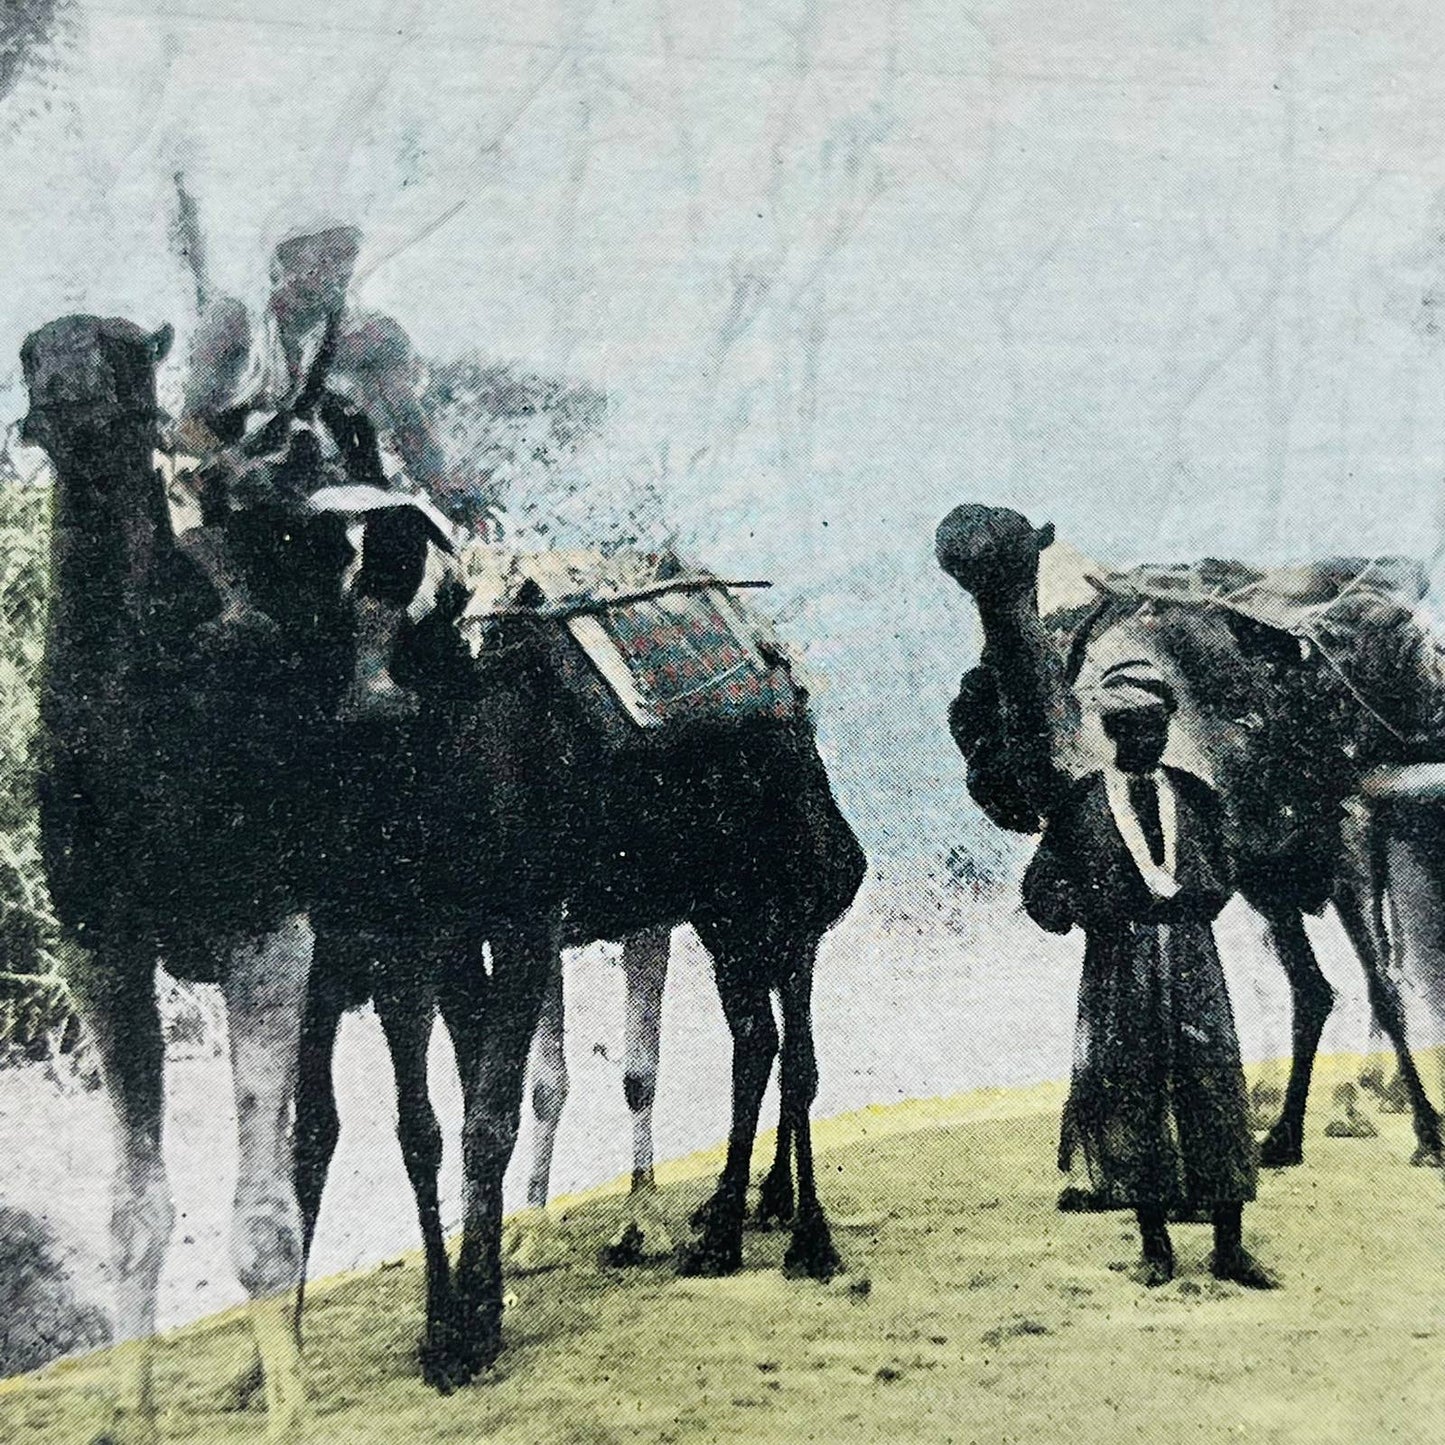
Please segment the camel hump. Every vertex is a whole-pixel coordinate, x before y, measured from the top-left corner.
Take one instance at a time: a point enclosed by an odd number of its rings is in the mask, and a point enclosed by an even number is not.
[[[955,507],[940,523],[935,536],[935,551],[940,567],[970,592],[1017,584],[1031,584],[1036,580],[1039,553],[1053,542],[1054,534],[1052,523],[1036,529],[1025,516],[1011,509],[968,503]]]

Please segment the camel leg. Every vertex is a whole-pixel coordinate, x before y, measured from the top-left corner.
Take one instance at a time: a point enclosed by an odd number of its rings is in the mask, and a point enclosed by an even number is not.
[[[528,1206],[537,1209],[545,1208],[548,1198],[557,1131],[569,1091],[569,1079],[565,1054],[565,1025],[563,963],[559,952],[551,967],[531,1055],[532,1090],[531,1097],[536,1132],[531,1173],[528,1186]]]
[[[684,1274],[726,1275],[741,1267],[743,1226],[752,1155],[762,1099],[779,1046],[768,984],[757,968],[757,961],[719,928],[708,928],[703,940],[714,957],[717,985],[734,1044],[732,1118],[725,1165],[713,1195],[692,1218],[702,1237],[684,1251],[679,1266]]]
[[[632,1118],[633,1160],[631,1188],[621,1222],[603,1252],[604,1261],[616,1267],[638,1265],[646,1259],[669,1256],[675,1249],[672,1230],[658,1205],[654,1163],[653,1114],[659,1066],[663,997],[670,957],[671,927],[661,925],[640,930],[624,940],[622,960],[626,985],[624,1092]]]
[[[664,925],[639,931],[624,941],[622,960],[626,984],[624,1093],[632,1118],[633,1140],[632,1190],[639,1193],[655,1188],[654,1163],[653,1113],[659,1068],[663,997],[670,957],[671,929]]]
[[[154,1445],[158,1439],[153,1374],[158,1281],[174,1222],[174,1211],[162,1151],[164,1045],[155,993],[154,962],[138,953],[124,958],[102,949],[73,971],[71,981],[80,996],[115,1113],[117,1156],[113,1185],[112,1242],[116,1299],[115,1338],[131,1346],[115,1352],[115,1378],[106,1423],[95,1445]]]
[[[1320,969],[1304,928],[1302,916],[1296,911],[1286,910],[1265,915],[1274,947],[1287,976],[1292,994],[1292,1063],[1281,1115],[1260,1146],[1260,1162],[1267,1167],[1284,1167],[1302,1164],[1304,1120],[1311,1076],[1320,1036],[1333,1004],[1334,992]]]
[[[780,989],[783,1018],[783,1049],[781,1073],[782,1116],[793,1138],[797,1154],[798,1198],[792,1238],[785,1256],[785,1270],[826,1281],[844,1267],[832,1241],[824,1209],[818,1196],[812,1149],[810,1111],[817,1094],[818,1074],[811,1010],[812,985],[815,944],[804,949]]]
[[[559,945],[560,916],[496,928],[491,937],[493,969],[485,987],[479,961],[468,967],[466,959],[447,971],[441,994],[442,1010],[456,1046],[464,1093],[463,1156],[465,1179],[464,1234],[454,1278],[451,1313],[423,1361],[427,1380],[445,1393],[467,1383],[495,1360],[500,1351],[503,1303],[501,1253],[503,1178],[517,1138],[529,1050]]]
[[[541,1272],[563,1264],[571,1251],[557,1221],[546,1211],[557,1132],[570,1088],[565,1052],[565,1019],[563,961],[560,950],[552,963],[529,1062],[534,1132],[532,1167],[528,1183],[528,1210],[504,1224],[502,1252],[508,1266],[521,1274]]]
[[[301,1220],[302,1250],[293,1327],[300,1347],[307,1271],[327,1176],[340,1131],[332,1073],[336,1040],[347,1001],[340,973],[328,967],[332,951],[337,945],[333,934],[324,932],[316,937],[312,973],[300,1037],[293,1137],[297,1202]],[[249,1363],[222,1392],[222,1409],[237,1411],[246,1409],[263,1394],[264,1370],[260,1354],[253,1348]]]
[[[301,1276],[297,1298],[297,1330],[299,1338],[307,1269],[330,1165],[340,1134],[340,1120],[336,1102],[333,1074],[335,1048],[345,1005],[341,984],[322,969],[321,951],[329,948],[330,940],[324,936],[319,940],[313,978],[308,994],[299,1047],[294,1130],[294,1175],[302,1228]]]
[[[233,951],[222,983],[228,1014],[238,1126],[238,1179],[234,1206],[232,1251],[237,1277],[249,1296],[251,1323],[264,1374],[268,1442],[289,1445],[300,1439],[305,1408],[305,1392],[293,1309],[301,1277],[302,1229],[295,1185],[295,1163],[290,1123],[297,1086],[301,1032],[312,953],[310,925],[299,915],[268,936],[247,943]]]
[[[795,1139],[793,1119],[789,1111],[780,1112],[774,1161],[761,1184],[757,1209],[753,1218],[756,1227],[766,1231],[794,1222],[796,1205],[792,1169],[792,1156]],[[785,1017],[781,1090],[787,1090],[787,1023]]]
[[[1388,840],[1388,900],[1392,917],[1393,960],[1421,990],[1437,1031],[1445,1021],[1445,885],[1441,878],[1441,808],[1435,806],[1419,809],[1410,834]],[[1419,1163],[1426,1160],[1417,1152]]]
[[[398,1114],[398,1138],[406,1171],[415,1197],[424,1252],[426,1275],[426,1321],[442,1319],[450,1307],[450,1272],[441,1217],[438,1179],[443,1157],[443,1136],[431,1102],[428,1078],[428,1053],[435,1020],[435,1001],[430,988],[418,982],[414,970],[387,971],[384,965],[379,971],[374,1003],[389,1047],[395,1079]],[[420,1346],[424,1353],[431,1345],[429,1329]]]
[[[1395,1049],[1400,1077],[1409,1098],[1418,1146],[1412,1163],[1443,1163],[1440,1117],[1428,1098],[1407,1040],[1404,1002],[1391,969],[1388,939],[1371,927],[1370,912],[1350,879],[1338,886],[1334,900],[1339,917],[1363,966],[1373,1015]]]

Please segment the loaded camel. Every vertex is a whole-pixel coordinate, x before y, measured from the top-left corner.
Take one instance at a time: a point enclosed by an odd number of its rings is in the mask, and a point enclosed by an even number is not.
[[[279,634],[230,635],[215,627],[222,601],[172,530],[154,458],[157,439],[154,369],[170,341],[122,321],[79,316],[52,322],[26,339],[21,358],[31,404],[25,434],[48,452],[55,470],[54,591],[42,684],[41,841],[57,914],[84,955],[72,978],[97,1044],[119,1123],[114,1225],[119,1334],[140,1344],[116,1355],[117,1376],[101,1441],[146,1445],[157,1437],[151,1348],[158,1278],[174,1216],[160,1146],[164,1057],[153,984],[158,957],[179,977],[220,980],[228,1008],[239,1125],[240,1166],[232,1254],[251,1303],[273,1441],[298,1439],[305,1397],[288,1296],[300,1282],[303,1239],[290,1127],[307,997],[335,989],[336,950],[313,953],[312,926],[340,913],[352,929],[410,927],[386,986],[433,990],[453,1036],[465,1085],[467,1202],[461,1260],[428,1300],[428,1375],[452,1381],[475,1374],[500,1348],[501,1182],[516,1130],[528,1046],[554,953],[566,883],[556,823],[569,790],[565,744],[524,667],[479,676],[465,650],[433,635],[427,716],[410,728],[339,733],[333,719],[350,661],[340,581],[349,558],[334,517],[276,530],[265,598]]]
[[[788,1271],[827,1280],[841,1267],[817,1192],[808,1115],[818,1085],[811,1016],[812,975],[819,942],[855,898],[867,866],[861,848],[833,798],[801,694],[788,716],[699,724],[634,750],[613,751],[589,726],[553,669],[552,713],[572,723],[573,769],[592,781],[586,803],[566,812],[565,847],[588,861],[568,898],[561,944],[623,939],[629,975],[628,1070],[623,1081],[634,1116],[633,1200],[644,1208],[652,1187],[651,1114],[668,943],[673,927],[690,922],[710,954],[734,1049],[732,1118],[725,1163],[713,1194],[692,1218],[700,1236],[680,1253],[683,1273],[722,1275],[740,1268],[751,1160],[760,1105],[780,1044],[771,1001],[776,996],[781,1011],[781,1114],[775,1162],[763,1182],[757,1217],[762,1224],[791,1223],[792,1236],[784,1261]],[[389,990],[385,939],[348,937],[345,919],[318,922],[318,954],[332,946],[373,970],[370,988],[391,1051],[397,1086],[399,1136],[418,1204],[428,1279],[442,1277],[447,1265],[436,1192],[442,1141],[425,1080],[433,1002],[425,989]],[[331,1060],[340,1016],[367,988],[314,989],[303,1038],[298,1095],[298,1185],[309,1244],[339,1126],[331,1083]],[[565,1095],[560,948],[550,972],[535,1059],[534,1107],[542,1125],[529,1186],[529,1203],[545,1204],[553,1138]],[[482,655],[502,667],[520,640],[501,638]],[[555,623],[523,623],[522,635],[543,633],[543,650],[556,645]],[[635,1232],[616,1257],[621,1263],[643,1243]]]
[[[428,704],[411,725],[337,732],[333,721],[349,663],[341,585],[351,554],[334,516],[253,526],[239,548],[255,595],[280,629],[237,638],[212,627],[225,601],[172,532],[155,456],[154,367],[169,341],[121,321],[71,316],[35,332],[22,353],[32,405],[27,434],[50,453],[57,475],[56,593],[46,671],[42,830],[60,917],[91,954],[76,980],[98,1039],[122,1127],[116,1217],[122,1332],[149,1338],[171,1214],[159,1143],[162,1056],[152,983],[158,955],[181,977],[221,977],[230,1009],[244,1161],[237,1201],[236,1260],[254,1304],[272,1439],[295,1439],[304,1407],[299,1354],[282,1297],[298,1283],[329,1146],[313,1109],[339,1008],[373,992],[397,1053],[404,1147],[426,1218],[426,1167],[435,1130],[416,1059],[437,1007],[453,1038],[464,1088],[465,1225],[455,1272],[431,1229],[423,1373],[444,1390],[468,1381],[501,1347],[501,1183],[518,1127],[527,1052],[561,939],[562,903],[597,888],[597,931],[630,932],[633,908],[690,917],[710,947],[735,1044],[734,1115],[727,1161],[689,1263],[700,1272],[736,1268],[758,1102],[777,1046],[769,992],[785,1000],[785,1090],[801,1181],[792,1257],[807,1273],[827,1274],[837,1263],[813,1186],[807,1110],[816,1083],[809,1016],[812,944],[857,892],[863,856],[832,800],[805,714],[733,735],[731,751],[699,746],[611,773],[601,789],[594,744],[555,687],[546,624],[518,623],[477,663],[442,608],[414,630],[398,666]],[[120,1445],[156,1438],[150,1349],[129,1355],[103,1437]],[[730,862],[720,882],[681,865]],[[693,826],[680,852],[666,824]],[[297,1108],[294,1157],[286,1116]]]
[[[1258,616],[1120,576],[1100,582],[1095,602],[1058,617],[1040,618],[1038,607],[1039,556],[1053,541],[1053,527],[1036,528],[1008,509],[968,505],[954,509],[938,528],[939,563],[977,602],[986,640],[979,666],[966,675],[950,716],[954,736],[969,763],[969,792],[994,822],[1013,831],[1036,832],[1063,781],[1084,771],[1098,744],[1079,702],[1109,666],[1130,658],[1147,658],[1168,677],[1183,703],[1175,725],[1188,734],[1222,798],[1244,899],[1262,915],[1292,989],[1293,1059],[1281,1114],[1261,1145],[1261,1163],[1278,1167],[1302,1162],[1304,1115],[1314,1056],[1334,998],[1303,927],[1303,916],[1333,904],[1365,971],[1373,1013],[1394,1045],[1414,1116],[1418,1162],[1441,1161],[1440,1118],[1429,1101],[1409,1049],[1385,916],[1384,857],[1379,814],[1360,794],[1365,762],[1351,746],[1359,716],[1318,648],[1307,657],[1294,635]]]

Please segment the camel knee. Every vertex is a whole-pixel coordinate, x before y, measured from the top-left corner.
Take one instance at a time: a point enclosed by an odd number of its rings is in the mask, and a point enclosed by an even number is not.
[[[237,1279],[251,1297],[268,1296],[299,1284],[302,1253],[302,1234],[299,1210],[294,1195],[280,1185],[238,1196],[233,1223],[232,1257]]]
[[[469,1174],[478,1169],[485,1169],[499,1165],[504,1168],[515,1147],[519,1130],[519,1121],[515,1111],[500,1109],[479,1109],[464,1123],[463,1136],[464,1160]]]
[[[443,1139],[440,1127],[434,1113],[429,1108],[424,1110],[404,1111],[398,1118],[398,1135],[405,1163],[409,1171],[418,1168],[434,1171],[440,1168],[443,1151]]]
[[[157,1164],[140,1180],[127,1180],[118,1184],[112,1206],[112,1234],[120,1267],[126,1275],[158,1277],[174,1227],[176,1216],[164,1170]]]
[[[652,1108],[655,1100],[657,1081],[656,1069],[629,1068],[624,1074],[623,1084],[625,1097],[629,1110],[634,1114],[644,1112]]]
[[[567,1070],[562,1066],[539,1072],[532,1089],[532,1109],[537,1118],[547,1124],[554,1125],[559,1121],[569,1094],[569,1080]]]

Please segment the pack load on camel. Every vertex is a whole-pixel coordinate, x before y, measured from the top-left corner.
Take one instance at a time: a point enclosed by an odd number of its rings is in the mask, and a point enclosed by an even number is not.
[[[461,564],[470,595],[460,623],[476,653],[505,639],[508,621],[536,619],[555,623],[552,663],[601,736],[614,746],[630,746],[680,726],[721,725],[764,718],[789,720],[807,704],[790,659],[765,622],[739,599],[737,592],[771,585],[760,581],[730,581],[686,564],[673,552],[562,550],[525,553],[481,543],[462,549]]]
[[[1098,689],[1112,669],[1142,660],[1165,675],[1180,703],[1166,761],[1199,775],[1219,793],[1238,891],[1263,918],[1293,994],[1293,1062],[1280,1116],[1261,1145],[1261,1162],[1274,1167],[1301,1163],[1305,1110],[1314,1056],[1335,996],[1318,963],[1302,917],[1333,906],[1364,969],[1375,1018],[1394,1046],[1414,1119],[1420,1163],[1445,1157],[1438,1115],[1423,1089],[1406,1040],[1405,1011],[1393,965],[1422,890],[1398,886],[1394,873],[1403,844],[1420,853],[1427,873],[1438,850],[1424,816],[1438,794],[1445,735],[1445,649],[1425,620],[1423,568],[1409,560],[1336,558],[1273,571],[1218,559],[1108,570],[1008,509],[965,503],[938,528],[938,561],[976,602],[985,640],[979,663],[964,676],[948,717],[953,737],[968,763],[968,792],[993,822],[1011,831],[1036,834],[1070,783],[1108,759],[1098,715]]]

